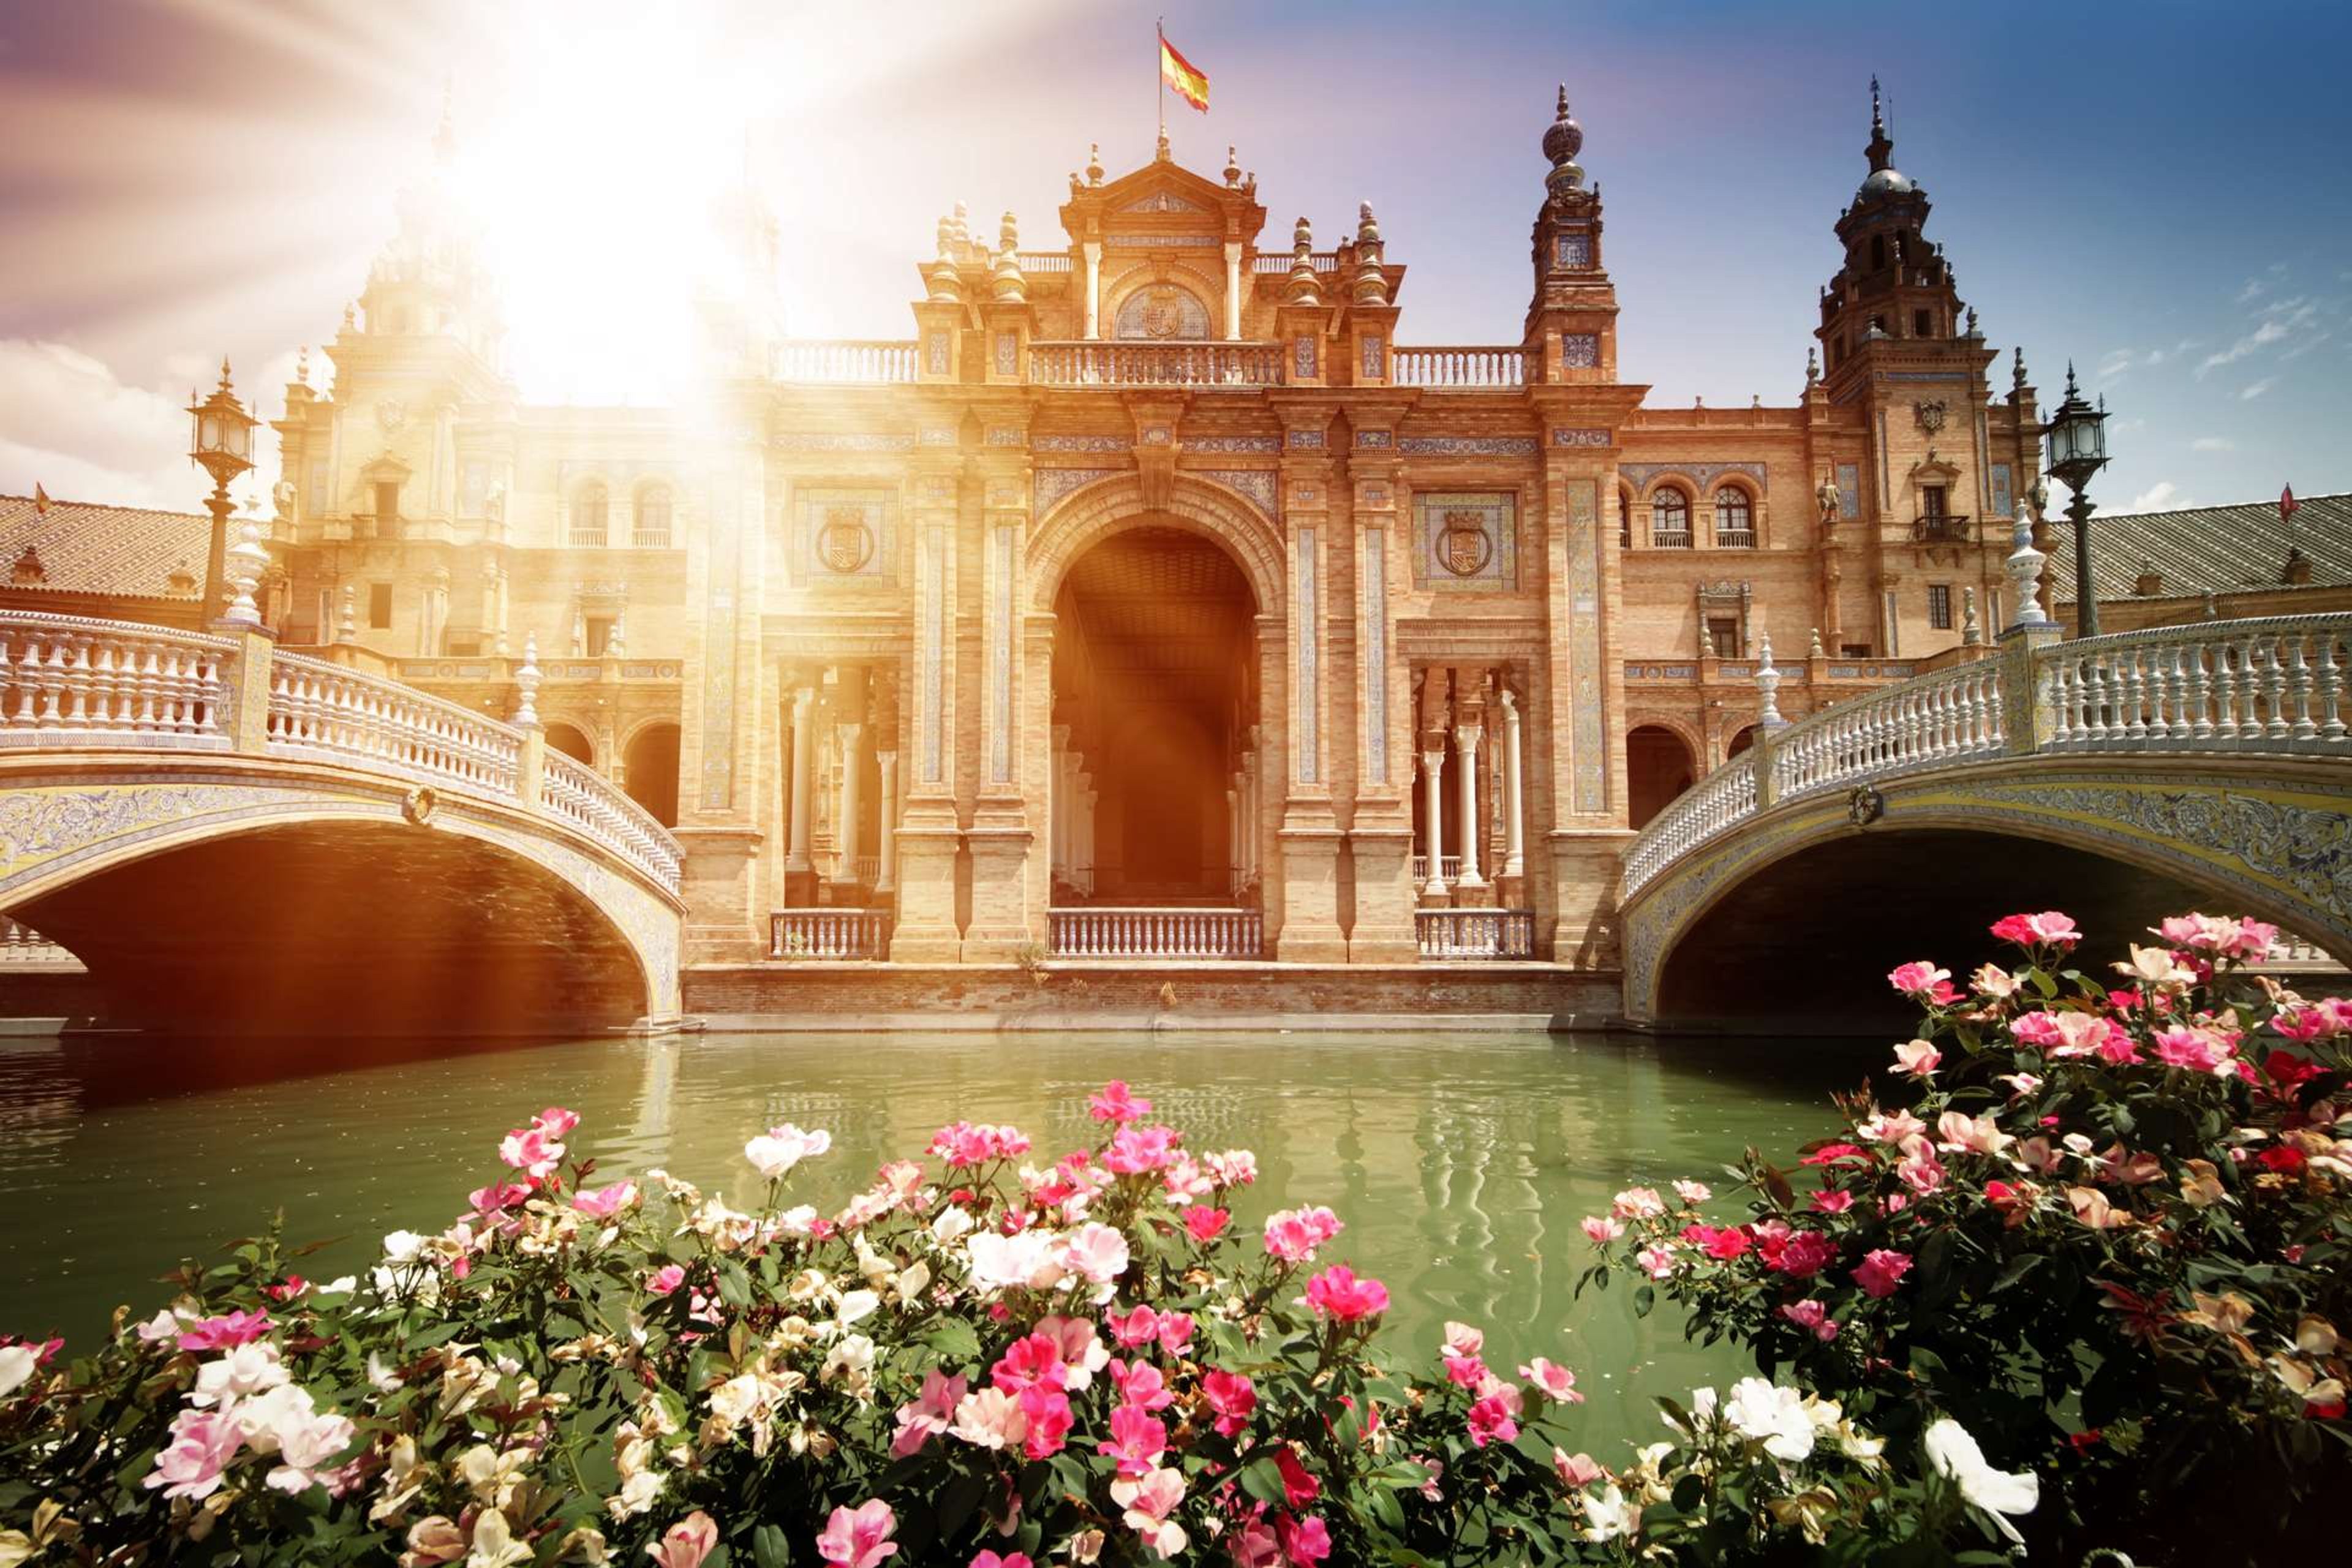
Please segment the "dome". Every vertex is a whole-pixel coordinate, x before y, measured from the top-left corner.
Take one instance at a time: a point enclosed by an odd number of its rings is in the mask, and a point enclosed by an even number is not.
[[[1893,168],[1875,169],[1862,182],[1857,197],[1910,194],[1917,188],[1909,178]]]
[[[1583,139],[1582,128],[1570,114],[1565,87],[1563,83],[1559,89],[1556,121],[1547,130],[1543,138],[1543,149],[1549,163],[1555,166],[1565,164],[1574,158],[1581,149]]]

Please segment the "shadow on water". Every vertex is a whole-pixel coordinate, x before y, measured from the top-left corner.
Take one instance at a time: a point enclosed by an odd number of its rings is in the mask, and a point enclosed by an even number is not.
[[[1108,1078],[1126,1078],[1195,1149],[1253,1148],[1263,1179],[1234,1206],[1247,1235],[1276,1206],[1325,1202],[1348,1223],[1334,1256],[1390,1283],[1399,1347],[1425,1352],[1448,1318],[1484,1324],[1500,1358],[1548,1354],[1580,1369],[1597,1439],[1650,1428],[1649,1391],[1738,1375],[1727,1353],[1689,1348],[1669,1319],[1633,1320],[1624,1289],[1577,1297],[1572,1285],[1591,1257],[1577,1223],[1625,1185],[1693,1176],[1710,1181],[1748,1145],[1785,1153],[1825,1127],[1829,1097],[1885,1058],[1885,1045],[1584,1035],[1101,1034],[707,1036],[659,1041],[604,1037],[537,1046],[410,1041],[305,1048],[234,1041],[99,1039],[0,1042],[0,1209],[36,1219],[0,1231],[0,1332],[60,1331],[86,1346],[118,1302],[149,1312],[162,1301],[156,1274],[284,1212],[289,1238],[347,1237],[305,1266],[320,1278],[367,1266],[387,1230],[439,1228],[463,1209],[466,1192],[499,1175],[497,1140],[537,1109],[561,1103],[584,1118],[572,1142],[611,1176],[667,1167],[743,1206],[761,1195],[740,1148],[750,1135],[783,1120],[833,1131],[834,1152],[796,1173],[792,1198],[837,1207],[887,1159],[921,1150],[937,1126],[960,1119],[1015,1123],[1031,1133],[1040,1163],[1096,1140],[1084,1097]]]

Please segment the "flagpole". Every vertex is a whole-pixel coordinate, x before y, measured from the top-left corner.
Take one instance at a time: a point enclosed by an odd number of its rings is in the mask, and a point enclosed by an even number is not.
[[[1158,118],[1158,139],[1155,146],[1164,146],[1166,142],[1165,128],[1165,57],[1164,16],[1156,18],[1156,30],[1160,53],[1155,57],[1156,107]]]

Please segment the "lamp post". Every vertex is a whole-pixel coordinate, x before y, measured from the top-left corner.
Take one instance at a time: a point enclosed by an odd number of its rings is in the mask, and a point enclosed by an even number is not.
[[[2106,416],[2103,398],[2096,408],[2082,397],[2070,362],[2064,399],[2042,431],[2046,443],[2046,473],[2069,486],[2073,493],[2066,514],[2075,529],[2076,637],[2099,636],[2097,601],[2088,527],[2094,509],[2085,493],[2088,481],[2108,462],[2103,432]]]
[[[215,480],[215,489],[205,503],[213,522],[205,584],[205,613],[207,619],[222,615],[226,580],[226,556],[232,503],[228,491],[230,483],[251,469],[251,431],[256,423],[231,391],[229,363],[224,358],[219,385],[213,395],[200,402],[191,394],[192,442],[190,458],[206,470]]]

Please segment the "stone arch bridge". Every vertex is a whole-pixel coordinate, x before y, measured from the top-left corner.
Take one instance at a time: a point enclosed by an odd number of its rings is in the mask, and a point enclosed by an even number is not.
[[[94,1009],[110,1022],[180,1032],[549,1034],[612,1026],[673,1027],[679,1018],[680,850],[673,837],[603,777],[547,749],[530,709],[537,670],[526,662],[520,724],[509,725],[348,666],[282,652],[257,628],[215,636],[65,616],[0,611],[0,910],[68,950],[87,966]]]
[[[2158,916],[2193,907],[2271,920],[2340,963],[2352,956],[2352,615],[2220,621],[2063,642],[2048,627],[2014,628],[1997,647],[1790,725],[1768,721],[1756,746],[1680,796],[1627,847],[1621,894],[1626,1016],[1639,1024],[1777,1029],[1801,1023],[1878,1026],[1905,1016],[1876,977],[1899,961],[1930,957],[1961,973],[1996,952],[1984,927],[2011,910],[2064,909],[2086,929],[2085,960],[2103,964]]]

